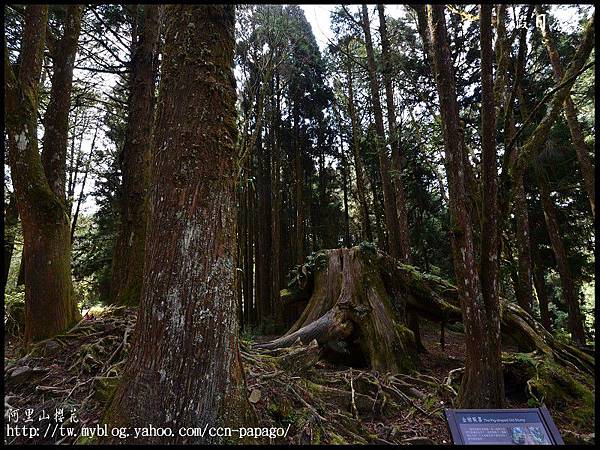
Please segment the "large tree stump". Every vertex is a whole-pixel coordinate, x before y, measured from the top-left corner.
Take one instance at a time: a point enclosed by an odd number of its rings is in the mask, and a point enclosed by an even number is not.
[[[285,335],[271,342],[257,346],[269,349],[291,346],[297,339],[306,344],[314,339],[320,344],[340,354],[347,353],[351,357],[364,359],[367,365],[373,369],[384,372],[404,372],[414,367],[415,347],[413,333],[405,326],[403,300],[400,295],[391,296],[381,276],[381,272],[375,261],[377,254],[373,247],[358,247],[327,250],[320,253],[324,257],[316,258],[316,266],[310,271],[305,269],[299,273],[315,278],[312,282],[300,282],[296,292],[296,296],[306,296],[305,290],[309,290],[309,302],[300,317]]]
[[[367,243],[348,249],[323,250],[312,256],[307,264],[298,268],[296,282],[284,293],[287,300],[308,299],[308,303],[301,315],[288,332],[278,339],[256,346],[271,349],[287,347],[299,340],[305,344],[315,339],[320,346],[342,353],[360,353],[369,367],[380,372],[404,373],[415,366],[416,350],[413,333],[406,327],[406,312],[413,312],[426,319],[444,324],[460,322],[462,318],[457,288],[439,277],[421,273],[413,266],[402,264]],[[504,341],[516,342],[524,352],[534,352],[563,367],[588,374],[594,374],[595,358],[573,346],[557,341],[541,324],[515,303],[501,299],[501,327]]]

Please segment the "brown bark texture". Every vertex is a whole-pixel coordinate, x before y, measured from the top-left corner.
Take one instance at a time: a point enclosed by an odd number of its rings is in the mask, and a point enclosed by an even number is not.
[[[369,242],[373,242],[373,237],[371,229],[365,183],[364,165],[360,153],[360,145],[359,126],[356,114],[354,95],[353,79],[351,61],[347,57],[346,66],[346,73],[348,89],[348,110],[351,121],[352,145],[352,152],[356,176],[357,191],[360,209],[362,239]]]
[[[538,168],[537,179],[540,193],[540,197],[547,229],[556,261],[556,263],[561,282],[563,297],[568,309],[568,327],[571,334],[571,338],[576,345],[585,345],[585,334],[583,326],[583,318],[581,313],[577,291],[575,287],[572,274],[568,264],[567,252],[562,239],[558,220],[554,203],[550,195],[550,187],[545,174]]]
[[[532,286],[533,282],[532,273],[531,247],[529,229],[528,208],[523,178],[522,174],[515,182],[513,189],[514,191],[514,209],[516,221],[516,233],[518,265],[518,281],[516,293],[517,301],[522,308],[531,313],[533,305],[533,293]]]
[[[500,331],[500,320],[497,302],[486,303],[482,293],[478,266],[475,256],[475,247],[472,224],[467,193],[467,183],[464,165],[466,161],[464,143],[459,125],[460,121],[450,49],[444,14],[444,8],[441,4],[428,7],[428,20],[432,42],[434,70],[440,102],[446,158],[446,166],[449,190],[449,205],[451,221],[451,240],[455,274],[460,294],[466,338],[466,363],[459,401],[460,407],[471,408],[501,407],[503,403],[503,382],[501,362]]]
[[[66,9],[65,16],[63,20],[63,33],[59,39],[49,36],[47,37],[50,56],[53,62],[51,82],[50,99],[44,117],[44,135],[42,139],[42,152],[41,157],[45,174],[54,193],[65,202],[66,166],[66,160],[68,144],[69,112],[70,108],[74,66],[84,5],[68,5]]]
[[[130,93],[126,135],[121,155],[121,170],[122,176],[120,206],[120,224],[112,260],[111,303],[127,305],[138,305],[140,298],[145,252],[146,229],[148,214],[148,192],[150,180],[151,143],[154,100],[154,76],[153,59],[159,32],[159,5],[144,5],[143,24],[138,27],[140,33],[132,53],[132,66],[133,70]]]
[[[24,242],[23,257],[26,277],[25,298],[25,343],[29,344],[58,334],[73,324],[78,315],[73,295],[70,266],[71,262],[70,224],[63,197],[54,192],[45,174],[38,148],[37,129],[38,85],[41,72],[48,14],[48,6],[30,5],[25,8],[25,24],[21,48],[19,73],[15,74],[8,58],[6,47],[4,61],[6,128],[9,143],[8,148],[12,179],[22,225]]]
[[[402,148],[401,131],[396,124],[396,113],[394,101],[394,93],[392,81],[390,54],[390,45],[386,26],[385,11],[383,3],[377,5],[379,17],[382,54],[383,77],[385,92],[389,135],[392,152],[392,166],[394,173],[393,184],[395,188],[395,196],[398,225],[400,252],[399,259],[410,264],[411,258],[411,249],[410,249],[408,220],[404,184],[402,178]]]
[[[373,46],[370,28],[370,23],[367,5],[362,5],[362,26],[365,37],[370,88],[377,135],[377,149],[383,193],[385,221],[388,234],[388,242],[390,254],[396,257],[400,257],[401,253],[400,236],[398,218],[395,200],[394,189],[391,178],[390,171],[391,167],[389,158],[387,154],[387,148],[382,108],[380,100],[380,90]]]
[[[233,259],[235,244],[234,207],[234,185],[236,176],[234,146],[236,138],[235,83],[232,69],[234,52],[234,5],[167,5],[165,11],[166,31],[163,64],[153,147],[154,151],[148,241],[153,243],[146,256],[140,308],[130,355],[121,381],[103,419],[110,426],[146,426],[153,424],[165,427],[236,426],[252,424],[238,346],[238,327],[233,280]],[[225,438],[205,436],[181,437],[175,432],[172,438],[151,437],[147,443],[219,443]]]

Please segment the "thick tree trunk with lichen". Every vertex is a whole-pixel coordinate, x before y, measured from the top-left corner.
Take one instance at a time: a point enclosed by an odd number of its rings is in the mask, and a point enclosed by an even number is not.
[[[234,185],[235,179],[234,144],[236,137],[235,108],[235,83],[232,69],[234,52],[234,5],[168,5],[165,9],[166,32],[162,73],[154,140],[153,176],[150,198],[151,212],[146,241],[153,243],[145,261],[140,310],[131,353],[120,384],[104,416],[104,421],[111,426],[149,426],[196,427],[200,424],[235,427],[252,423],[238,346],[238,327],[233,280],[233,257],[235,245],[234,209]],[[147,443],[222,443],[224,438],[207,436],[183,437],[175,433],[175,437],[151,437]]]
[[[24,271],[27,275],[25,293],[25,340],[27,344],[53,336],[63,331],[73,324],[78,314],[74,300],[70,270],[71,256],[70,225],[64,199],[64,185],[62,197],[53,188],[53,178],[45,174],[38,148],[37,128],[38,86],[41,71],[49,7],[41,5],[28,5],[25,11],[25,21],[19,71],[16,75],[9,61],[6,46],[4,59],[6,125],[12,179],[23,230],[24,246],[23,255]],[[51,156],[59,158],[59,154]]]
[[[144,5],[144,18],[133,54],[132,62],[133,72],[129,102],[129,112],[125,142],[121,154],[122,178],[120,208],[121,221],[114,250],[111,285],[111,302],[116,304],[137,305],[140,298],[145,251],[146,224],[148,215],[148,188],[150,176],[151,138],[154,101],[154,70],[153,66],[154,52],[159,31],[159,5]]]

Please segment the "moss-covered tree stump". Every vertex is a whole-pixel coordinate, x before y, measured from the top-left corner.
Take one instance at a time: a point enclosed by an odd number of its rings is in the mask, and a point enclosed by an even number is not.
[[[305,344],[315,339],[320,346],[341,354],[360,354],[366,366],[382,372],[402,373],[411,370],[415,365],[416,350],[413,333],[406,327],[406,312],[413,312],[423,318],[443,324],[460,322],[462,318],[457,288],[441,278],[419,272],[414,266],[402,264],[369,244],[362,244],[349,249],[324,250],[310,257],[307,263],[296,270],[296,277],[284,294],[287,302],[308,299],[307,305],[297,321],[282,337],[258,346],[269,349],[288,347],[298,340]],[[556,339],[533,317],[515,303],[501,299],[501,326],[504,342],[515,342],[522,352],[535,352],[550,363],[569,371],[590,375],[594,373],[595,357]]]
[[[314,339],[322,346],[335,353],[364,360],[369,367],[378,371],[398,373],[408,371],[414,366],[415,348],[413,333],[406,327],[403,308],[404,300],[398,295],[392,296],[385,285],[376,261],[377,253],[372,248],[359,247],[336,249],[323,251],[321,267],[313,267],[314,282],[305,284],[304,289],[310,290],[308,304],[299,318],[285,335],[271,342],[258,346],[269,349],[291,346],[298,339],[303,343],[308,343]]]

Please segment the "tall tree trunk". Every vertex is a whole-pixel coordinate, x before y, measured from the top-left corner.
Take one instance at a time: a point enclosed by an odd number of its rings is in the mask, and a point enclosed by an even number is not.
[[[272,139],[272,129],[270,129],[265,143],[261,138],[259,141],[260,148],[257,148],[258,160],[257,193],[257,256],[256,266],[257,276],[257,300],[262,321],[270,317],[272,313],[271,305],[272,301],[271,290],[271,274],[272,270],[271,251],[271,221],[264,219],[269,217],[272,211],[271,204],[271,154],[273,146]]]
[[[516,236],[518,259],[518,274],[515,287],[517,303],[531,315],[533,306],[531,245],[528,208],[524,183],[524,173],[519,173],[514,180],[513,193],[514,197],[513,209],[516,220],[515,236]],[[525,69],[527,27],[530,20],[533,8],[529,6],[524,27],[520,32],[518,54],[514,66],[515,80],[510,95],[501,92],[500,82],[496,86],[498,96],[505,99],[504,107],[505,121],[505,138],[504,143],[507,147],[516,134],[514,112],[514,100],[519,97],[519,107],[522,119],[524,122],[530,113],[522,91],[522,81]],[[499,47],[502,61],[508,59],[508,44],[505,37],[506,32],[502,21],[497,23],[502,30],[503,41]],[[508,63],[503,63],[506,73],[508,70]],[[511,155],[505,154],[506,159]],[[508,195],[508,191],[503,194]]]
[[[365,39],[371,95],[377,135],[377,150],[383,191],[385,220],[388,233],[388,239],[390,254],[394,257],[399,259],[402,254],[402,250],[400,240],[400,232],[396,208],[394,191],[390,173],[390,161],[387,154],[387,148],[382,109],[380,99],[380,91],[370,27],[367,5],[362,4],[362,26]]]
[[[466,337],[466,354],[465,371],[459,396],[459,404],[465,408],[479,408],[502,407],[504,394],[500,346],[500,321],[498,304],[487,304],[483,297],[475,253],[475,245],[467,195],[466,176],[463,166],[466,159],[464,145],[459,127],[459,114],[452,61],[444,14],[444,6],[440,5],[428,6],[428,21],[432,42],[434,69],[440,104],[446,155],[446,163],[449,191],[449,205],[451,220],[451,236],[455,275],[458,285]]]
[[[52,190],[62,201],[66,202],[65,186],[66,182],[66,159],[68,146],[69,128],[69,116],[75,59],[80,32],[83,9],[83,5],[71,5],[66,8],[66,14],[63,24],[63,35],[57,40],[49,36],[48,41],[53,67],[51,82],[50,99],[44,117],[44,135],[42,139],[42,152],[41,157],[45,174]]]
[[[256,248],[254,244],[255,226],[254,220],[255,202],[255,191],[254,184],[247,183],[246,195],[247,201],[246,205],[247,209],[246,219],[247,223],[247,232],[246,274],[246,281],[248,296],[248,325],[256,325],[256,299],[255,292],[254,275]],[[254,171],[250,163],[248,173],[249,171],[248,179],[254,176]]]
[[[111,426],[147,427],[151,424],[179,427],[194,427],[206,423],[216,426],[245,426],[251,419],[238,345],[238,332],[232,268],[235,239],[234,214],[234,185],[235,181],[234,144],[236,137],[235,83],[232,69],[234,52],[234,5],[167,5],[165,13],[167,27],[154,142],[153,178],[150,198],[152,214],[149,221],[147,238],[152,244],[146,258],[141,301],[132,350],[120,384],[104,416],[104,421]],[[172,437],[152,437],[147,443],[223,443],[223,437],[183,437],[176,434]],[[171,139],[176,129],[178,139]],[[131,436],[124,441],[135,442]]]
[[[276,319],[279,324],[283,321],[280,298],[281,280],[281,220],[282,207],[281,162],[281,112],[279,78],[279,72],[275,77],[271,108],[272,115],[271,120],[271,126],[274,144],[272,150],[271,184],[272,188],[271,217],[272,226],[271,229],[271,249],[272,283],[271,287],[273,310]]]
[[[388,127],[392,152],[392,165],[394,172],[393,184],[395,188],[395,197],[398,225],[400,252],[399,259],[404,262],[411,263],[411,254],[408,223],[404,185],[402,178],[402,141],[400,135],[401,131],[396,126],[396,119],[391,71],[390,50],[386,24],[385,13],[383,4],[377,4],[379,17],[382,53],[383,74],[387,111]]]
[[[532,271],[531,250],[529,229],[528,208],[526,197],[523,176],[522,173],[516,180],[513,188],[514,194],[514,211],[516,219],[516,238],[518,254],[518,282],[516,294],[518,304],[526,311],[531,314],[533,305],[533,299],[532,282],[533,284]]]
[[[132,77],[126,135],[121,157],[122,175],[120,214],[121,220],[112,260],[111,301],[116,304],[137,305],[140,299],[145,251],[146,227],[148,216],[148,202],[147,198],[150,178],[151,141],[154,100],[154,70],[153,66],[154,52],[159,32],[159,5],[144,5],[143,23],[138,28],[140,32],[132,59],[133,73]]]
[[[586,342],[582,316],[578,298],[571,271],[568,264],[567,253],[560,232],[558,220],[556,215],[555,206],[550,196],[550,188],[546,179],[546,174],[541,172],[543,170],[538,168],[537,178],[546,225],[555,257],[561,283],[564,300],[568,309],[568,326],[573,342],[577,345],[585,345]]]
[[[344,218],[344,230],[343,239],[344,247],[350,247],[351,243],[350,236],[350,231],[349,226],[350,220],[349,216],[348,195],[348,165],[346,155],[344,149],[341,134],[340,137],[340,150],[341,156],[342,188],[343,196]]]
[[[577,112],[574,103],[570,94],[565,97],[564,104],[564,111],[582,174],[584,187],[588,196],[593,216],[595,217],[595,182],[594,167],[588,146],[585,142],[581,127],[577,117]],[[556,81],[559,82],[563,77],[563,72],[558,51],[547,21],[545,21],[545,26],[542,30],[543,38],[555,76]],[[541,5],[536,5],[536,11],[538,15],[543,13]]]
[[[295,232],[296,236],[295,241],[296,248],[295,257],[295,263],[300,265],[304,261],[305,253],[305,216],[304,193],[304,173],[302,161],[299,111],[297,102],[294,102],[293,110],[294,120],[294,163],[295,208]]]
[[[346,60],[346,68],[348,91],[348,110],[351,120],[352,150],[356,175],[357,192],[358,196],[362,234],[362,239],[372,243],[373,239],[369,215],[369,211],[366,193],[364,167],[360,152],[360,145],[359,126],[356,114],[351,61],[348,57]]]
[[[384,217],[384,208],[383,201],[381,197],[381,190],[377,189],[381,187],[380,179],[377,177],[378,173],[375,173],[369,181],[369,185],[373,199],[373,209],[375,220],[375,229],[377,237],[377,241],[381,249],[382,248],[386,248],[387,241],[384,224],[381,219]]]
[[[75,231],[77,226],[79,211],[84,198],[84,194],[87,178],[89,173],[90,167],[93,157],[98,128],[96,128],[94,136],[91,144],[87,162],[85,168],[84,175],[80,192],[76,206],[71,223],[71,242],[73,242],[74,238]]]
[[[242,262],[243,248],[243,227],[242,220],[244,208],[239,187],[235,189],[237,209],[236,207],[236,246],[234,260],[234,280],[238,323],[240,331],[244,330],[243,297],[243,266]]]
[[[41,157],[38,150],[37,128],[38,82],[41,72],[48,14],[48,6],[30,5],[25,8],[24,33],[21,48],[19,72],[16,76],[8,58],[8,53],[5,43],[4,58],[6,129],[9,140],[9,158],[13,184],[22,225],[24,241],[24,270],[27,275],[25,294],[25,340],[26,344],[53,336],[67,329],[77,318],[77,311],[73,295],[70,265],[71,261],[70,224],[64,201],[64,191],[61,197],[52,188],[58,186],[45,175]]]
[[[10,192],[8,196],[9,200],[8,204],[5,204],[4,217],[4,231],[3,254],[3,261],[4,263],[2,275],[2,292],[6,293],[6,289],[11,261],[14,248],[15,232],[16,225],[18,224],[18,211],[16,197],[14,192]]]
[[[544,268],[541,262],[538,251],[535,251],[533,277],[536,293],[538,299],[540,312],[541,322],[544,327],[547,331],[552,332],[552,321],[549,310],[549,304],[547,288],[545,280]]]
[[[409,265],[412,261],[408,228],[408,217],[406,211],[406,196],[404,192],[404,183],[402,179],[402,147],[401,130],[396,128],[396,108],[394,104],[394,89],[392,85],[392,80],[389,42],[385,20],[385,10],[383,4],[377,3],[377,9],[379,16],[379,33],[381,37],[381,52],[383,67],[383,81],[387,111],[388,127],[392,152],[392,167],[394,171],[393,183],[395,188],[396,210],[398,217],[398,226],[400,249],[399,259]],[[408,313],[407,322],[409,327],[415,336],[415,341],[418,352],[425,352],[426,350],[421,339],[421,333],[419,329],[419,319],[416,314]]]
[[[498,174],[497,170],[495,98],[494,89],[492,39],[492,6],[488,4],[481,4],[480,9],[481,82],[482,86],[481,119],[482,139],[482,183],[483,187],[482,204],[481,236],[486,236],[481,241],[481,255],[480,259],[481,281],[481,288],[488,324],[486,343],[494,347],[490,351],[492,360],[496,355],[500,358],[501,348],[501,342],[497,332],[499,328],[499,246],[500,236],[498,212]],[[503,396],[502,390],[494,396]]]

